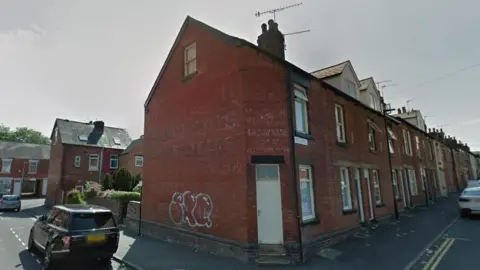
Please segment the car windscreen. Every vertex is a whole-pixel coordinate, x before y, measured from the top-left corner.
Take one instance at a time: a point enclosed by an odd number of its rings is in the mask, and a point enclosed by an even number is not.
[[[475,189],[473,190],[464,190],[462,194],[462,196],[476,196],[474,197],[479,196],[480,198],[480,189]]]
[[[102,229],[115,227],[115,222],[113,216],[110,212],[98,212],[96,213],[74,213],[71,220],[70,225],[70,230],[83,230]]]

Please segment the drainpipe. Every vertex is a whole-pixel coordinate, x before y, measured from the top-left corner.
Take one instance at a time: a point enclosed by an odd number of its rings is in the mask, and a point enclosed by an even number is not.
[[[103,169],[103,159],[104,151],[105,147],[103,146],[101,151],[100,153],[100,157],[99,161],[100,165],[99,166],[98,183],[101,184],[101,176]]]
[[[286,80],[286,86],[288,98],[288,119],[291,130],[292,135],[290,139],[291,159],[292,166],[293,186],[294,198],[295,206],[297,213],[298,238],[298,242],[300,249],[300,256],[299,260],[303,262],[303,248],[302,221],[302,217],[301,204],[299,203],[298,188],[297,183],[298,185],[297,177],[298,173],[297,168],[295,152],[295,143],[294,139],[295,135],[294,114],[294,100],[292,88],[293,83],[291,77],[292,69],[290,65],[286,64],[287,71]]]
[[[143,180],[142,182],[142,186],[140,188],[140,199],[139,210],[138,227],[138,232],[137,236],[142,236],[141,230],[142,218],[142,213],[143,195]]]
[[[389,148],[390,148],[389,141],[390,140],[389,136],[387,120],[387,112],[393,109],[383,109],[383,115],[385,130],[387,146],[388,159],[389,163],[389,167],[391,179],[391,183],[393,194],[393,199],[394,213],[395,219],[399,220],[399,213],[398,209],[397,200],[395,197],[395,187],[393,181],[393,177],[392,158],[391,152]],[[398,187],[398,178],[397,180],[397,189]]]

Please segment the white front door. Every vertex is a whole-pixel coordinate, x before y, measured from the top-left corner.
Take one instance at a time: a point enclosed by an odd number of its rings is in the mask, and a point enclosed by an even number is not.
[[[43,178],[42,193],[41,195],[44,196],[46,196],[47,192],[48,182],[48,178]]]
[[[397,177],[398,177],[401,188],[403,203],[404,208],[408,207],[407,206],[407,195],[405,189],[405,184],[403,176],[402,170],[398,170],[397,173]]]
[[[19,196],[21,196],[22,188],[22,179],[14,179],[13,194]]]
[[[279,165],[256,165],[256,191],[257,213],[257,222],[258,244],[283,244],[283,225],[281,191]]]
[[[367,184],[368,194],[370,213],[370,220],[376,219],[375,218],[374,209],[372,196],[370,178],[369,171],[368,169],[364,169],[364,177],[366,181]]]
[[[357,189],[358,207],[359,209],[361,222],[365,222],[365,217],[363,201],[362,187],[361,182],[360,169],[356,168],[355,168],[353,174],[354,172],[354,178],[356,183]]]

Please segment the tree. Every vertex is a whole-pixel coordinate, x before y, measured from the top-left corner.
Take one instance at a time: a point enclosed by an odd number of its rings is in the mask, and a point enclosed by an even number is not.
[[[26,143],[41,144],[50,144],[49,138],[45,136],[40,132],[30,128],[26,127],[21,127],[14,130],[0,123],[0,140],[5,141],[10,141]]]
[[[110,174],[108,173],[104,175],[103,185],[102,186],[103,190],[107,190],[112,188],[112,178]]]
[[[125,168],[119,168],[115,173],[114,177],[114,181],[115,189],[121,191],[131,191],[133,188],[132,184],[133,180],[133,178],[129,171]]]

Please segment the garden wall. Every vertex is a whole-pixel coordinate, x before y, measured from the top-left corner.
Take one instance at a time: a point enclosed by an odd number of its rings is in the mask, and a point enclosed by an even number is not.
[[[122,204],[120,201],[103,198],[98,197],[94,197],[92,198],[88,198],[87,201],[88,204],[97,205],[102,206],[111,210],[116,222],[119,224],[123,223],[124,215],[121,214],[126,210],[123,209]]]
[[[128,203],[126,217],[124,222],[127,228],[134,231],[138,231],[138,223],[140,211],[140,204],[142,204],[138,201],[131,201]]]

